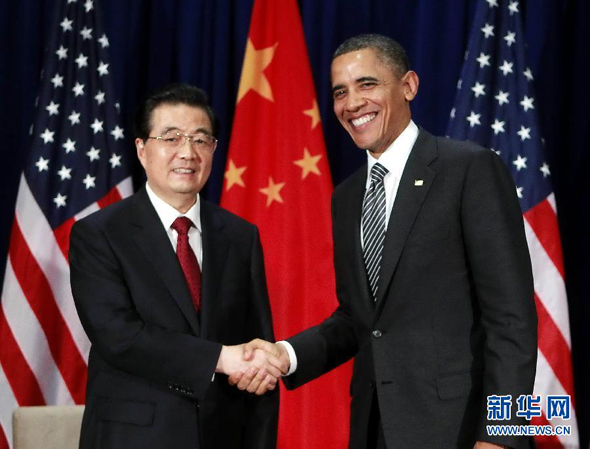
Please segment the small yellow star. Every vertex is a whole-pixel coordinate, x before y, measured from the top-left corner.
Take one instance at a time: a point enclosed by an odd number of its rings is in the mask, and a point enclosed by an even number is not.
[[[224,176],[227,181],[226,184],[226,191],[227,191],[236,184],[242,187],[245,187],[244,180],[243,182],[242,175],[247,168],[246,166],[242,167],[237,167],[234,163],[230,158],[229,162],[229,166]]]
[[[302,178],[300,179],[305,179],[309,173],[313,173],[317,175],[322,175],[317,165],[322,156],[323,155],[319,155],[311,156],[307,148],[304,148],[303,158],[299,160],[294,161],[293,163],[298,166],[302,168]]]
[[[268,66],[272,62],[278,42],[273,46],[258,50],[255,49],[252,41],[248,38],[242,72],[240,80],[237,104],[239,103],[249,90],[253,90],[257,92],[263,97],[270,101],[274,101],[271,87],[269,82],[263,72]]]
[[[320,114],[318,106],[316,99],[315,100],[314,98],[312,107],[309,109],[304,111],[303,113],[308,116],[311,117],[312,121],[311,129],[314,129],[319,122],[321,121]]]
[[[285,184],[284,182],[280,183],[275,183],[271,176],[269,178],[269,183],[267,187],[259,189],[260,192],[267,196],[267,200],[266,207],[269,207],[272,202],[276,201],[283,204],[283,200],[280,194],[281,189],[283,188]]]

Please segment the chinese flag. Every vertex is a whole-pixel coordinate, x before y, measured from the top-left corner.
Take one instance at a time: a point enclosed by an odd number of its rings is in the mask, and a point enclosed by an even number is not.
[[[324,143],[320,116],[296,0],[255,0],[240,82],[222,197],[222,206],[256,224],[260,229],[276,337],[283,339],[319,323],[335,310],[336,304],[331,237],[330,200],[332,184]],[[350,363],[296,390],[287,392],[282,385],[279,427],[279,448],[344,448],[348,444]]]

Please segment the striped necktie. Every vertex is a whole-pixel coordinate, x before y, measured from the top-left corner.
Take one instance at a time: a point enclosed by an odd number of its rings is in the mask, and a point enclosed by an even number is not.
[[[385,237],[386,201],[385,189],[383,179],[389,171],[382,165],[376,162],[371,169],[371,180],[369,188],[366,192],[363,204],[362,219],[363,245],[363,256],[370,287],[373,295],[373,299],[376,300],[383,245]]]

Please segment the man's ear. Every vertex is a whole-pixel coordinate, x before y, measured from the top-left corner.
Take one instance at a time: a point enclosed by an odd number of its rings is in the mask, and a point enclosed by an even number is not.
[[[404,94],[407,101],[412,101],[417,94],[419,85],[419,78],[415,71],[409,71],[403,76],[402,80],[404,84]]]
[[[138,159],[139,159],[141,164],[145,167],[144,163],[145,159],[145,153],[146,149],[145,148],[145,144],[143,140],[139,138],[136,138],[134,142],[135,143]]]

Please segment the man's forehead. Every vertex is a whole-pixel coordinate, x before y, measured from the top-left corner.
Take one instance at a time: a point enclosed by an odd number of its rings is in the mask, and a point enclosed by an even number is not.
[[[341,70],[333,70],[331,74],[332,88],[346,84],[347,85],[360,84],[369,81],[382,81],[386,76],[387,73],[370,64],[359,64],[352,67],[347,67]]]
[[[183,112],[187,112],[187,110],[191,111],[198,111],[206,115],[206,112],[203,107],[193,105],[185,103],[161,103],[154,108],[152,114],[155,115],[162,115],[170,113],[171,114],[177,111],[183,110]]]
[[[195,121],[199,122],[197,128],[201,128],[205,126],[210,129],[211,125],[209,117],[204,108],[183,103],[172,104],[168,103],[164,103],[155,107],[151,115],[151,122],[154,127],[180,128],[182,125],[186,125],[188,121],[192,123]]]
[[[385,68],[385,66],[374,50],[369,48],[358,50],[343,54],[333,59],[331,66],[332,77],[337,71],[348,70],[353,68],[359,70],[374,71],[379,66]]]
[[[396,71],[389,65],[383,61],[375,50],[368,48],[351,52],[339,56],[332,61],[331,72],[331,81],[333,89],[344,84],[359,84],[368,81],[384,81],[392,78],[397,79],[401,78]]]
[[[343,63],[350,63],[354,61],[365,62],[379,60],[379,56],[376,50],[372,48],[366,48],[360,49],[341,54],[332,60],[332,66]]]

